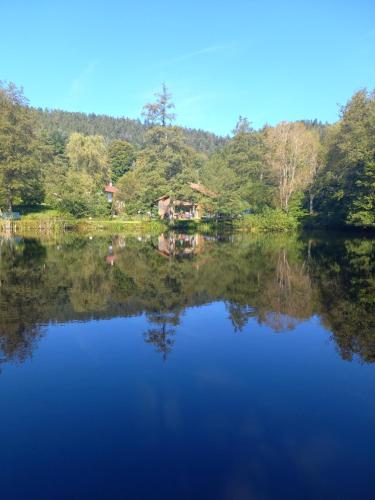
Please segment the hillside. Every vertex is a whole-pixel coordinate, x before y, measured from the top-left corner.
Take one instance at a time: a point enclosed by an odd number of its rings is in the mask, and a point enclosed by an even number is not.
[[[69,135],[73,132],[78,132],[89,135],[96,134],[102,135],[109,140],[122,139],[126,140],[135,145],[139,146],[143,145],[144,135],[147,128],[140,120],[135,120],[123,117],[117,118],[106,115],[87,114],[79,112],[70,112],[58,110],[51,110],[38,108],[36,110],[41,127],[49,132],[58,131],[65,135]],[[206,131],[186,128],[182,128],[187,144],[202,153],[210,154],[225,144],[227,139]]]

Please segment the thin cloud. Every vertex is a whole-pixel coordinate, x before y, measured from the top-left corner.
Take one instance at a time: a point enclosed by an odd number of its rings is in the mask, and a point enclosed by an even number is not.
[[[209,54],[221,51],[229,48],[233,46],[235,44],[227,44],[225,45],[214,45],[197,50],[189,53],[178,56],[169,60],[166,64],[174,64],[198,57],[202,55]]]
[[[69,93],[70,97],[78,97],[82,95],[85,91],[91,75],[94,71],[97,65],[97,61],[92,61],[94,62],[90,62],[72,82],[70,87],[70,91]]]

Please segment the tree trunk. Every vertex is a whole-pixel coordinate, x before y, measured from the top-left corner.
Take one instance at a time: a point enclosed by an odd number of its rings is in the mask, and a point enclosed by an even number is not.
[[[8,203],[8,209],[10,213],[12,213],[13,203],[12,197],[11,193],[8,193],[7,201]]]
[[[314,194],[310,192],[309,197],[309,212],[311,216],[313,213],[313,203],[315,195]]]

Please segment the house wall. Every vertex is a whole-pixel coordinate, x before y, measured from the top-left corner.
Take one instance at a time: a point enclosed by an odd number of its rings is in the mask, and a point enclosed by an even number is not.
[[[170,197],[158,201],[158,213],[160,218],[165,218],[171,215],[175,218],[175,214],[174,205],[172,205]],[[201,218],[204,212],[202,204],[193,204],[190,210],[192,213],[194,218],[197,219]],[[178,200],[177,202],[182,203],[182,200]],[[186,209],[187,212],[190,211]]]
[[[158,201],[158,213],[161,218],[163,218],[169,213],[170,207],[170,198],[166,198]]]
[[[195,218],[199,219],[199,217],[200,219],[203,213],[203,208],[201,204],[197,204],[195,207]]]

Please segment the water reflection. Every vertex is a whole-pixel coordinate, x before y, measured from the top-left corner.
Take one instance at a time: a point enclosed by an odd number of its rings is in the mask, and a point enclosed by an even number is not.
[[[163,256],[168,258],[173,257],[186,257],[204,252],[205,246],[205,236],[198,234],[192,235],[171,233],[169,234],[161,234],[158,238],[157,251]]]
[[[0,239],[0,345],[2,361],[23,360],[31,354],[43,332],[43,324],[146,314],[149,326],[143,337],[166,359],[173,347],[180,318],[186,308],[218,301],[225,303],[234,331],[241,332],[252,317],[279,333],[295,328],[301,322],[318,315],[326,328],[332,332],[332,336],[342,357],[347,360],[357,353],[364,362],[375,362],[375,241],[370,239],[313,237],[300,238],[288,236],[254,236],[238,235],[219,240],[201,235],[164,234],[157,237],[83,237],[67,235],[57,241],[5,238]]]

